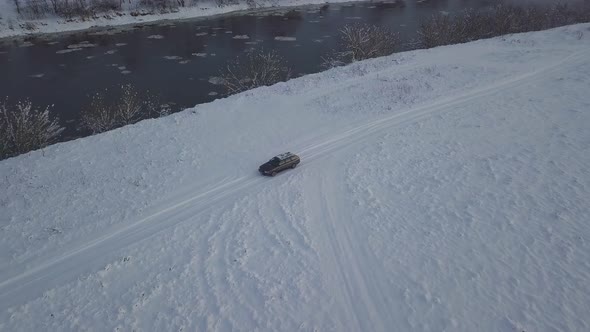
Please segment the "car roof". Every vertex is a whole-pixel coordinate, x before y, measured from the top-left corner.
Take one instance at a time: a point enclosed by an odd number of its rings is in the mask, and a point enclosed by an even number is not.
[[[290,152],[285,152],[287,153],[283,153],[276,156],[275,158],[278,158],[280,160],[284,160],[294,156],[295,155]]]

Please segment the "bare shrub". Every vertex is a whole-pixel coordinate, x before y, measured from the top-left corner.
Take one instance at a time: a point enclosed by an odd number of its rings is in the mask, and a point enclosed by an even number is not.
[[[522,10],[521,15],[521,21],[519,25],[519,31],[536,31],[546,29],[549,27],[547,21],[547,16],[544,10],[538,7],[534,6]]]
[[[50,0],[51,5],[54,13],[57,13],[59,9],[59,7],[60,1],[58,0]],[[16,1],[18,0],[14,0]]]
[[[42,110],[34,107],[31,101],[25,100],[17,103],[12,107],[8,105],[7,100],[0,105],[0,160],[45,147],[55,141],[64,129],[59,124],[57,117],[50,119],[50,106]]]
[[[338,53],[331,53],[326,56],[322,57],[322,61],[321,66],[324,68],[328,69],[342,66],[347,64],[338,56]]]
[[[101,133],[116,128],[118,125],[116,109],[105,102],[106,89],[105,92],[99,92],[94,94],[91,98],[90,106],[83,111],[81,117],[81,127],[89,130],[94,134]]]
[[[140,0],[139,3],[140,6],[148,9],[149,10],[154,11],[165,12],[178,8],[178,2],[175,0]]]
[[[573,23],[572,18],[569,12],[568,5],[563,3],[558,3],[547,10],[548,25],[553,27],[556,26],[560,26],[567,25]]]
[[[91,96],[91,101],[90,106],[83,110],[81,117],[81,123],[80,127],[90,131],[94,134],[100,133],[123,126],[135,123],[143,119],[150,117],[159,117],[167,115],[171,112],[168,105],[160,105],[155,97],[148,92],[141,93],[129,83],[118,87],[117,95],[113,98],[107,89],[96,93]],[[110,102],[106,101],[113,100]]]
[[[385,28],[373,25],[360,24],[358,25],[346,25],[340,32],[340,38],[342,46],[344,50],[340,53],[340,58],[344,59],[348,59],[352,62],[372,58],[388,55],[394,52],[398,39],[396,34]]]
[[[523,7],[508,5],[498,5],[489,10],[477,13],[467,10],[453,16],[439,14],[422,24],[418,32],[421,47],[428,48],[432,47],[459,43],[513,33],[541,30],[581,22],[586,22],[590,20],[590,10],[588,4],[578,6],[571,8],[566,4],[559,3],[549,6],[535,6]]]
[[[239,2],[239,0],[215,0],[216,4],[220,7],[221,7],[238,4]],[[254,8],[258,7],[256,0],[246,0],[246,4],[250,7],[248,8]]]
[[[68,18],[74,18],[78,17],[79,18],[88,19],[95,16],[95,13],[92,7],[87,4],[86,0],[73,0],[71,1],[67,0],[63,0],[56,14],[63,17]]]
[[[25,19],[37,19],[45,17],[49,13],[51,12],[51,9],[46,1],[47,0],[24,0],[23,5],[18,8],[17,9],[21,16]]]
[[[69,19],[78,18],[87,19],[94,18],[97,13],[112,11],[121,10],[122,6],[122,1],[118,0],[49,0],[49,5],[47,0],[27,0],[25,1],[37,3],[37,7],[42,6],[44,9],[44,13],[53,12],[55,15]],[[28,6],[22,12],[32,12],[34,7],[29,8]]]
[[[122,8],[122,1],[118,0],[91,0],[91,6],[93,10],[94,13],[113,11],[121,10]]]
[[[93,12],[86,3],[85,0],[49,0],[51,4],[51,11],[58,16],[70,19],[79,17],[86,18],[93,16]]]
[[[143,104],[139,97],[138,92],[134,89],[132,85],[127,84],[122,86],[121,87],[121,97],[116,109],[117,118],[118,118],[121,125],[126,125],[134,123],[140,120]]]
[[[497,31],[510,31],[511,22],[502,14],[494,15],[484,12],[482,13],[471,10],[466,10],[460,16],[454,17],[441,14],[433,16],[428,22],[422,24],[418,32],[419,41],[419,45],[426,48],[459,43],[475,40],[492,36],[498,33]]]
[[[586,0],[584,3],[579,9],[576,18],[576,22],[590,22],[590,1]]]
[[[225,69],[220,75],[223,80],[228,94],[232,94],[262,86],[268,86],[279,82],[288,80],[292,71],[287,67],[283,58],[278,55],[275,51],[265,52],[262,50],[248,52],[232,61],[228,63]]]
[[[257,2],[255,1],[257,0],[247,0],[245,1],[248,7],[249,8],[253,9],[259,7]],[[216,0],[216,1],[219,5],[219,1],[221,0]]]
[[[340,38],[339,49],[333,51],[322,59],[322,66],[326,68],[331,68],[344,65],[353,62],[388,55],[393,53],[398,43],[398,38],[397,34],[383,27],[373,25],[361,24],[356,24],[352,25],[347,25],[340,30]]]
[[[160,104],[154,96],[148,93],[145,98],[144,104],[147,111],[149,117],[163,117],[169,115],[171,112],[171,107],[167,104]]]
[[[303,17],[301,11],[293,9],[294,10],[290,10],[282,16],[291,20],[301,20]]]
[[[36,29],[37,28],[35,23],[28,21],[27,21],[23,23],[22,26],[25,30],[32,31]]]
[[[428,48],[455,43],[454,23],[448,15],[434,15],[429,21],[421,25],[418,34],[421,44],[424,48]]]

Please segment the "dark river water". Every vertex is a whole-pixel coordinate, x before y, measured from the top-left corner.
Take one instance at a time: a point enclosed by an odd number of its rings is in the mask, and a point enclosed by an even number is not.
[[[140,91],[148,90],[163,103],[169,103],[174,111],[222,97],[224,90],[222,86],[211,83],[211,77],[216,77],[227,62],[250,48],[274,49],[287,61],[295,76],[322,71],[322,58],[337,46],[339,29],[349,23],[368,23],[388,27],[399,33],[403,48],[408,49],[421,22],[438,12],[454,12],[467,8],[480,9],[493,4],[493,0],[429,0],[416,2],[408,0],[392,2],[372,2],[341,4],[330,4],[327,8],[315,6],[297,8],[297,13],[285,14],[287,10],[265,11],[182,21],[169,21],[124,28],[115,28],[33,38],[26,41],[8,40],[0,41],[0,97],[8,97],[11,102],[26,98],[39,106],[54,105],[52,109],[66,128],[62,141],[87,134],[77,129],[81,111],[90,104],[90,94],[130,82]]]

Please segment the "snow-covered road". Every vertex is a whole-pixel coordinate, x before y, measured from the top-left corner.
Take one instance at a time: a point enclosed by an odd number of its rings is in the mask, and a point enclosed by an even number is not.
[[[21,330],[137,329],[142,330],[376,330],[584,330],[590,327],[585,314],[590,304],[589,226],[590,207],[590,136],[588,132],[590,101],[590,25],[576,26],[397,55],[356,64],[227,98],[163,119],[151,121],[0,162],[0,171],[7,176],[0,195],[0,329]],[[287,150],[300,154],[303,162],[298,168],[274,178],[259,177],[255,167],[274,153]]]

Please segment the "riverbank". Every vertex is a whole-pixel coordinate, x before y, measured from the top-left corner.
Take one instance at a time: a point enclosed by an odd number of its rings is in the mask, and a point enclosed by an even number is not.
[[[25,20],[18,14],[12,2],[6,1],[0,4],[0,39],[21,38],[68,32],[78,32],[93,29],[102,29],[112,27],[123,28],[140,24],[155,23],[166,21],[174,21],[201,18],[210,18],[223,15],[242,15],[252,12],[291,8],[312,5],[321,5],[331,3],[346,3],[350,0],[334,0],[330,1],[318,0],[278,0],[257,2],[253,5],[245,2],[233,5],[219,6],[215,2],[201,3],[191,7],[183,7],[164,13],[158,13],[138,7],[133,1],[120,11],[112,11],[104,13],[90,19],[66,19],[54,16],[49,16],[41,19]]]
[[[110,100],[117,100],[121,84],[130,84],[144,95],[152,95],[159,103],[168,105],[173,112],[217,99],[226,92],[217,77],[228,62],[252,49],[274,50],[283,57],[295,76],[323,71],[322,59],[338,46],[339,29],[350,23],[382,24],[393,31],[399,31],[401,39],[413,39],[419,23],[439,10],[425,4],[414,10],[388,4],[364,2],[360,3],[332,4],[327,8],[322,5],[312,5],[290,9],[267,9],[251,11],[247,14],[230,13],[219,16],[118,27],[104,28],[27,38],[23,40],[11,39],[0,43],[0,70],[4,78],[0,83],[0,95],[14,103],[19,100],[30,100],[37,108],[52,105],[51,112],[59,117],[61,125],[66,128],[59,140],[67,140],[87,135],[80,127],[80,114],[89,107],[92,95],[110,90]]]

